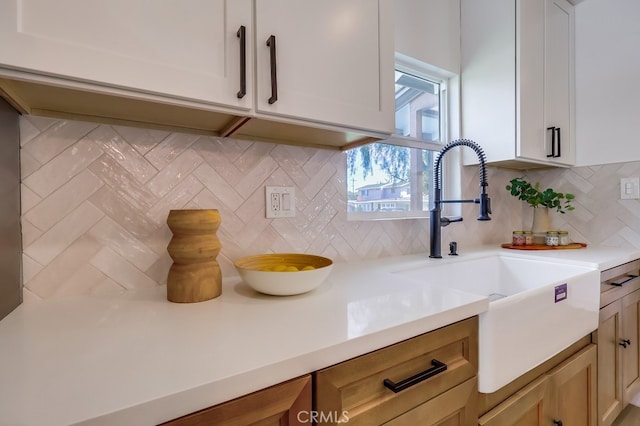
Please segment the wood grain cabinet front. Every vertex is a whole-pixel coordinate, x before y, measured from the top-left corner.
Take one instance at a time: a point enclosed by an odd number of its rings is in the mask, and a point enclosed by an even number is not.
[[[214,425],[237,426],[274,426],[287,425],[291,426],[310,425],[311,408],[311,375],[306,375],[250,394],[170,421],[162,424],[164,426],[203,426]]]
[[[596,403],[596,374],[597,364],[596,360],[597,350],[595,345],[590,344],[550,371],[534,380],[480,418],[478,424],[482,426],[526,426],[566,425],[597,426]]]
[[[640,276],[640,261],[636,260],[601,273],[601,303],[599,327],[593,334],[593,340],[598,346],[598,414],[600,426],[610,426],[633,397],[640,392]]]
[[[318,415],[318,423],[323,425],[344,423],[369,426],[385,424],[394,425],[475,425],[477,421],[478,318],[474,317],[344,362],[314,373],[314,410]],[[341,414],[341,418],[335,418],[335,414]]]

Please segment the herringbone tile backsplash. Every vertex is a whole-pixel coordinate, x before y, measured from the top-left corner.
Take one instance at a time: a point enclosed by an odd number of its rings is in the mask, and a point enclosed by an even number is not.
[[[45,298],[94,293],[116,292],[164,284],[171,261],[165,249],[172,235],[165,223],[170,209],[193,208],[214,208],[220,211],[222,223],[218,233],[223,248],[218,258],[225,277],[236,275],[232,261],[245,255],[268,252],[308,252],[328,256],[339,262],[428,252],[428,221],[424,219],[385,221],[348,221],[346,213],[346,157],[341,152],[91,123],[24,116],[20,120],[21,136],[23,259],[25,297]],[[640,209],[637,202],[614,201],[620,174],[640,174],[640,162],[629,165],[584,168],[533,174],[545,182],[553,182],[577,194],[580,206],[560,225],[567,226],[578,239],[588,242],[640,246]],[[465,205],[463,211],[466,220],[443,229],[443,241],[457,240],[461,250],[479,244],[507,241],[512,230],[530,222],[529,212],[504,190],[505,183],[518,173],[499,169],[489,169],[489,181],[494,213],[492,222],[477,223],[477,206]],[[296,217],[289,219],[265,219],[263,188],[267,185],[296,187]],[[462,185],[465,198],[475,197],[478,191],[477,170],[473,167],[463,170]]]

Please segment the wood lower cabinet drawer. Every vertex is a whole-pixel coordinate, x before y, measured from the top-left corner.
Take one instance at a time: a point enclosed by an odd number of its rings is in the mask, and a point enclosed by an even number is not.
[[[474,377],[426,402],[386,423],[384,426],[476,426],[478,421],[477,410],[477,377]]]
[[[335,414],[344,414],[342,423],[348,420],[348,425],[364,425],[369,426],[383,424],[397,418],[397,424],[407,424],[397,417],[405,414],[414,421],[420,410],[409,416],[411,410],[463,383],[473,379],[473,384],[465,385],[475,387],[478,363],[478,318],[474,317],[350,360],[314,373],[314,411],[319,414],[319,424],[339,424]],[[446,370],[395,393],[383,384],[387,378],[396,384],[432,367],[432,360],[446,364]],[[477,422],[477,409],[466,413]],[[474,391],[470,397],[475,401],[478,393]],[[419,421],[413,424],[426,424]]]
[[[162,424],[162,426],[200,426],[211,425],[242,426],[253,425],[258,426],[298,425],[309,424],[309,416],[311,412],[311,377],[306,375],[238,398],[173,420]]]

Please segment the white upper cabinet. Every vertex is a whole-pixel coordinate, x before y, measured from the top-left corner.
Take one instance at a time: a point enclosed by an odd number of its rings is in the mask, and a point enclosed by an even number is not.
[[[485,149],[488,162],[521,169],[548,166],[570,166],[575,164],[574,71],[574,7],[565,0],[462,0],[461,26],[462,48],[461,56],[462,126],[463,137],[475,140]],[[468,157],[464,160],[472,163],[475,159]]]
[[[411,58],[429,66],[439,73],[443,72],[459,76],[460,70],[460,0],[395,0],[395,52],[402,58]]]
[[[247,30],[247,63],[251,64],[251,0],[159,0],[151,2],[130,0],[19,0],[2,2],[0,17],[0,63],[3,67],[40,73],[81,81],[246,109],[252,108],[252,96],[238,97],[240,81],[240,39],[236,35],[242,24]],[[247,66],[247,93],[252,91],[252,68]]]
[[[257,87],[256,110],[260,115],[284,117],[342,125],[357,129],[373,130],[389,134],[394,131],[394,82],[393,1],[349,0],[302,1],[298,0],[255,0],[256,26],[256,73]]]
[[[394,34],[393,0],[181,0],[58,0],[1,0],[0,6],[0,89],[21,112],[96,120],[117,120],[213,132],[217,135],[339,147],[370,138],[385,138],[394,131]]]
[[[640,71],[640,56],[638,52],[638,43],[640,39],[640,26],[637,21],[640,16],[640,0],[587,0],[576,6],[576,135],[579,141],[577,155],[577,165],[585,166],[636,161],[640,161],[640,146],[637,135],[640,112],[640,86],[637,82]]]

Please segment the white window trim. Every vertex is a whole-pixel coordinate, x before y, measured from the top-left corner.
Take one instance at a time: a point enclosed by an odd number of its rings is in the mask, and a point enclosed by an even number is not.
[[[459,76],[448,71],[437,68],[396,52],[395,59],[395,69],[430,80],[435,80],[440,83],[441,103],[440,109],[447,112],[441,119],[441,141],[426,141],[398,135],[392,135],[389,139],[378,142],[421,149],[429,149],[439,151],[450,141],[459,138],[460,132],[460,103]],[[448,152],[443,164],[443,198],[448,199],[460,199],[462,190],[461,185],[461,154],[453,150]],[[347,212],[347,221],[368,221],[429,218],[429,211],[409,211],[407,212]],[[461,215],[462,208],[460,204],[446,203],[443,208],[443,216],[457,216]]]

